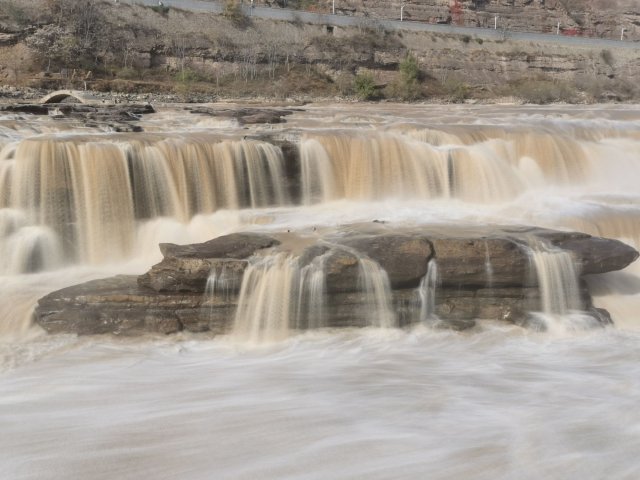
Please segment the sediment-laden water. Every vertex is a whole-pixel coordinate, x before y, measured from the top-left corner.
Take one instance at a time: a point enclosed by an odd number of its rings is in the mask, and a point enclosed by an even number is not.
[[[302,264],[295,249],[254,260],[245,273],[232,335],[218,337],[186,335],[132,338],[47,336],[29,319],[37,298],[65,286],[120,273],[141,273],[161,259],[158,242],[191,243],[238,231],[290,232],[331,232],[340,225],[377,221],[403,225],[530,225],[583,231],[640,246],[640,113],[636,107],[452,107],[392,106],[308,106],[280,125],[243,127],[170,109],[141,120],[146,133],[122,134],[95,131],[66,121],[11,115],[0,120],[0,477],[11,479],[57,479],[366,478],[501,479],[526,478],[635,479],[640,468],[640,414],[635,406],[640,399],[640,266],[587,280],[597,306],[610,310],[615,326],[596,330],[579,312],[576,278],[579,268],[566,253],[531,244],[532,273],[538,276],[544,308],[537,315],[546,332],[482,320],[471,332],[453,333],[431,328],[433,297],[439,279],[435,261],[415,293],[417,324],[399,330],[386,297],[386,273],[365,257],[359,261],[361,289],[370,298],[370,328],[323,330],[323,260]],[[212,271],[208,290],[225,293],[226,275]],[[300,153],[293,162],[282,142],[294,143]],[[491,259],[487,255],[486,270],[490,279]]]

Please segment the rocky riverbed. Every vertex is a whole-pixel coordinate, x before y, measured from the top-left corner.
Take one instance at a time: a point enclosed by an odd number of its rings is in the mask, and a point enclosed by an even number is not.
[[[295,279],[289,280],[298,296],[288,301],[295,313],[291,328],[357,326],[367,326],[381,308],[389,308],[393,317],[392,326],[402,326],[426,320],[435,326],[460,330],[473,327],[477,319],[499,320],[524,325],[532,325],[532,312],[545,312],[548,276],[559,275],[559,271],[543,272],[534,259],[536,252],[546,255],[553,271],[553,262],[569,258],[576,268],[575,291],[577,305],[565,305],[580,310],[599,324],[610,323],[608,312],[592,307],[591,296],[581,277],[623,269],[638,258],[638,252],[620,241],[576,233],[535,228],[442,226],[410,228],[374,222],[370,224],[345,226],[337,230],[301,234],[286,232],[276,234],[240,233],[219,237],[205,243],[188,245],[160,244],[164,259],[141,276],[119,276],[85,283],[51,293],[40,300],[35,312],[35,321],[50,333],[105,334],[174,333],[180,331],[224,333],[231,329],[240,303],[251,301],[243,292],[247,270],[267,258],[284,255]],[[312,297],[303,285],[314,271],[321,276],[322,316],[319,324],[310,321]],[[565,287],[567,298],[572,295],[571,286],[554,283],[555,294]],[[278,277],[274,275],[266,289],[278,292]],[[382,292],[366,285],[377,281],[382,280]],[[389,305],[384,306],[386,294]]]

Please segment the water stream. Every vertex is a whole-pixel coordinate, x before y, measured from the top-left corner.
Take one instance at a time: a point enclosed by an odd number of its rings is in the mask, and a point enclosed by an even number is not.
[[[640,266],[586,280],[597,306],[610,310],[615,326],[586,330],[580,322],[578,267],[566,253],[538,245],[531,246],[532,269],[538,277],[543,304],[540,329],[483,321],[470,333],[434,330],[439,265],[434,260],[415,295],[420,318],[412,327],[401,328],[389,294],[389,279],[380,266],[366,257],[358,258],[358,294],[368,298],[366,328],[328,330],[323,320],[329,308],[325,254],[302,263],[299,252],[272,252],[250,261],[241,283],[222,270],[212,272],[207,291],[240,297],[232,334],[214,338],[205,334],[133,338],[46,336],[29,318],[37,299],[58,288],[121,273],[138,275],[160,260],[159,242],[192,243],[239,231],[290,232],[311,236],[349,223],[385,221],[404,226],[522,224],[581,231],[640,245],[640,112],[636,106],[533,107],[481,106],[309,105],[289,117],[286,125],[241,127],[235,124],[195,122],[187,111],[167,109],[141,121],[145,133],[124,134],[93,130],[69,121],[11,115],[0,119],[0,479],[38,479],[374,479],[635,479],[640,469],[640,347]],[[279,142],[292,138],[299,150],[300,165],[293,165]],[[488,249],[484,267],[490,280],[493,269]]]

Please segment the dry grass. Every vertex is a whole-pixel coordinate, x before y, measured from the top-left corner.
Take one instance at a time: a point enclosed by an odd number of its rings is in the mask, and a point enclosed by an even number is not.
[[[539,103],[563,101],[636,98],[637,93],[631,82],[609,81],[606,77],[616,65],[616,76],[634,76],[633,65],[622,50],[575,53],[555,47],[543,51],[540,47],[508,40],[501,44],[487,40],[482,43],[470,40],[466,43],[458,36],[405,32],[401,35],[386,31],[374,20],[364,21],[360,27],[336,29],[331,35],[322,26],[251,19],[250,25],[241,25],[228,15],[195,14],[173,8],[160,13],[148,7],[103,1],[100,5],[107,18],[108,42],[96,65],[86,67],[92,71],[94,88],[102,90],[119,90],[138,93],[171,91],[186,95],[203,92],[232,97],[251,96],[283,98],[293,95],[327,97],[355,95],[354,84],[355,73],[362,70],[371,70],[380,83],[376,85],[379,94],[388,98],[410,100],[433,97],[454,102],[490,96],[516,95],[525,101]],[[51,77],[34,79],[36,71],[29,68],[32,58],[28,49],[17,54],[14,49],[0,48],[0,82],[38,85],[48,87],[67,82]],[[598,75],[589,85],[558,80],[569,57],[583,63],[591,76],[593,71],[608,64],[607,71]],[[421,77],[407,81],[397,71],[407,51],[415,51],[421,71]],[[538,71],[547,64],[559,70],[545,78],[513,81],[501,86],[502,80]],[[44,0],[0,0],[0,18],[12,16],[1,6],[10,4],[28,10]]]

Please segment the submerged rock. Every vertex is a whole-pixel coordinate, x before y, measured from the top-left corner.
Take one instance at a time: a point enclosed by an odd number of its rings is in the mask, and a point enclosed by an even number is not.
[[[314,237],[297,237],[293,234],[238,233],[191,245],[161,244],[164,260],[139,277],[118,277],[90,282],[51,293],[40,300],[35,312],[35,320],[49,332],[134,334],[144,332],[172,333],[182,330],[221,333],[231,328],[238,303],[250,301],[240,297],[244,273],[250,263],[267,255],[288,255],[292,261],[272,263],[287,269],[269,276],[274,291],[289,292],[292,297],[279,303],[294,329],[315,326],[337,327],[385,324],[371,319],[393,317],[392,325],[401,326],[424,321],[435,328],[470,329],[477,319],[491,319],[535,327],[540,324],[531,313],[542,311],[544,302],[532,258],[532,252],[541,245],[550,252],[569,252],[580,274],[596,274],[624,268],[638,257],[637,251],[621,242],[574,232],[562,232],[532,228],[492,228],[426,227],[418,229],[399,229],[391,225],[376,224],[374,228],[349,227],[327,235]],[[608,313],[593,308],[590,295],[584,284],[575,279],[574,292],[582,313],[601,326],[610,322]],[[206,296],[207,281],[213,273],[225,286]],[[290,282],[291,287],[278,289],[277,282]],[[265,293],[268,297],[271,286],[267,282]]]
[[[285,122],[284,117],[290,115],[296,111],[300,111],[300,109],[293,109],[289,108],[285,109],[263,108],[235,108],[231,109],[223,108],[213,108],[202,106],[188,108],[189,113],[209,116],[219,118],[224,118],[235,119],[240,125],[249,124],[276,124]]]
[[[55,118],[66,118],[75,120],[87,127],[107,129],[117,132],[139,132],[144,129],[137,124],[143,115],[155,113],[154,108],[149,104],[104,104],[90,105],[78,103],[52,103],[50,104],[18,104],[0,105],[0,111],[23,113],[38,115],[49,115]]]

